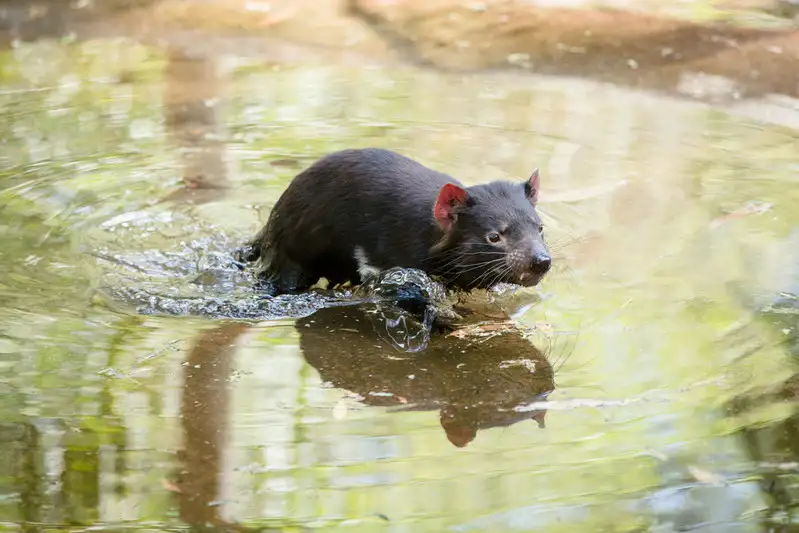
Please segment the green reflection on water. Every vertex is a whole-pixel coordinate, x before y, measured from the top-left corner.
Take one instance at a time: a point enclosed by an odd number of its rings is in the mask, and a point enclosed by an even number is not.
[[[0,530],[77,528],[92,524],[165,530],[184,524],[310,526],[371,531],[443,531],[458,526],[465,530],[640,531],[670,520],[678,524],[717,523],[723,531],[754,531],[769,498],[753,486],[761,468],[737,434],[742,427],[780,424],[796,411],[782,399],[743,414],[727,412],[730,400],[754,388],[774,386],[795,372],[783,338],[789,328],[754,313],[781,291],[797,291],[797,132],[752,123],[705,107],[570,81],[494,75],[457,77],[416,70],[313,66],[276,68],[230,60],[211,64],[222,81],[214,104],[222,120],[211,132],[221,138],[229,191],[211,202],[158,202],[182,185],[193,149],[180,142],[208,124],[187,122],[175,133],[164,111],[164,83],[190,87],[192,80],[163,80],[169,56],[128,43],[92,42],[78,45],[32,44],[2,53],[0,215],[0,442]],[[368,145],[394,148],[471,183],[543,170],[544,214],[559,266],[541,289],[548,298],[524,314],[523,322],[539,327],[535,342],[559,363],[545,430],[530,421],[479,432],[466,449],[455,449],[445,437],[436,410],[396,413],[365,405],[338,389],[322,386],[317,371],[304,360],[292,324],[245,326],[196,318],[138,317],[96,298],[110,265],[87,253],[102,247],[131,252],[169,251],[179,255],[196,238],[242,240],[254,232],[297,169],[332,149]],[[778,447],[769,454],[773,460],[797,460]],[[758,202],[764,211],[746,214],[747,202]],[[715,488],[713,475],[729,483]],[[139,214],[126,222],[114,217]]]

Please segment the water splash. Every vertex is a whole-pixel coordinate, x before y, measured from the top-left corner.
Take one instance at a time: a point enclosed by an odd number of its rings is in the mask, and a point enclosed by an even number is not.
[[[152,249],[135,252],[114,251],[109,245],[89,251],[104,272],[98,292],[109,306],[125,306],[142,315],[191,316],[221,319],[262,320],[296,319],[308,316],[323,308],[360,305],[366,312],[366,316],[382,339],[399,351],[413,353],[425,350],[435,326],[448,324],[460,317],[454,312],[444,287],[419,270],[399,268],[388,269],[353,290],[314,290],[300,294],[272,296],[259,289],[259,281],[252,269],[237,260],[237,249],[242,240],[217,233],[213,236],[186,241],[178,240],[169,250]],[[117,219],[120,224],[145,223],[146,218],[129,216]],[[114,225],[105,224],[104,228],[114,232]],[[175,222],[162,217],[162,221]]]

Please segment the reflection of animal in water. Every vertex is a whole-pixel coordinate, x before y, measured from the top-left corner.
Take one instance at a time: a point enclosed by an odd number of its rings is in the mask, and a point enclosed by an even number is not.
[[[543,428],[545,411],[518,412],[513,408],[545,398],[554,388],[553,370],[542,352],[529,342],[518,329],[510,329],[492,336],[466,338],[438,335],[431,336],[426,350],[418,354],[401,353],[385,342],[382,328],[385,323],[370,316],[377,309],[372,303],[354,307],[326,308],[298,321],[296,327],[300,335],[300,346],[307,362],[320,373],[321,379],[337,387],[359,394],[367,405],[399,408],[403,410],[439,410],[441,424],[450,442],[459,447],[465,446],[475,438],[479,429],[507,426],[532,418]]]

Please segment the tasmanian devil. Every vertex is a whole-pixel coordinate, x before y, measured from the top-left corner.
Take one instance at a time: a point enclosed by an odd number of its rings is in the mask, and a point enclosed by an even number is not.
[[[501,282],[530,286],[538,284],[551,267],[551,257],[543,237],[543,227],[536,209],[539,187],[539,175],[537,170],[524,182],[498,181],[467,187],[448,175],[433,170],[407,157],[385,149],[368,148],[343,150],[325,156],[297,175],[276,203],[266,224],[254,238],[245,259],[258,262],[259,275],[275,294],[300,291],[309,288],[323,276],[332,284],[350,282],[358,284],[371,275],[391,267],[417,268],[439,278],[448,288],[468,290],[489,287]]]

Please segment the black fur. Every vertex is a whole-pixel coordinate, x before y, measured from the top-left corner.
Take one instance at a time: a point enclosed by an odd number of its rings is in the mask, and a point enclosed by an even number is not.
[[[452,177],[426,167],[411,159],[388,150],[370,148],[344,150],[325,156],[295,177],[274,207],[267,223],[250,244],[251,249],[245,258],[250,261],[260,260],[260,277],[272,284],[276,293],[304,290],[324,276],[332,283],[361,282],[355,257],[356,246],[362,249],[370,265],[381,270],[395,266],[417,268],[440,277],[449,288],[487,288],[501,281],[533,285],[542,279],[550,264],[549,253],[540,231],[541,223],[527,182],[494,182],[467,188]],[[444,231],[432,213],[440,190],[448,182],[468,191],[468,200],[455,208],[456,220]],[[487,233],[504,231],[501,244],[487,242]]]

